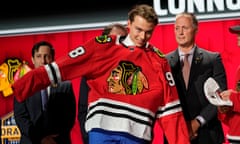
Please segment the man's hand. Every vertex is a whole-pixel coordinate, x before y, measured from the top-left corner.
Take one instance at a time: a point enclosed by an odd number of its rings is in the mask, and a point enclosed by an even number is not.
[[[59,135],[55,134],[57,135],[49,135],[45,137],[41,140],[41,144],[57,144],[57,141],[56,143],[55,138]]]
[[[232,89],[228,89],[230,90],[226,90],[220,93],[221,98],[226,101],[231,100],[229,98],[231,94],[233,91]]]
[[[232,89],[228,89],[230,90],[226,90],[220,93],[220,95],[221,99],[225,101],[229,101],[230,100],[230,96],[233,91]],[[230,106],[218,106],[218,110],[220,113],[224,113],[224,114],[229,112],[230,110],[231,112],[232,107]]]
[[[198,133],[197,133],[200,126],[199,122],[195,119],[194,119],[189,122],[187,122],[188,131],[189,131],[190,140],[191,140],[195,139],[198,135]]]
[[[232,107],[230,106],[218,106],[218,110],[220,113],[224,113],[224,114],[229,112],[230,110],[231,112]]]

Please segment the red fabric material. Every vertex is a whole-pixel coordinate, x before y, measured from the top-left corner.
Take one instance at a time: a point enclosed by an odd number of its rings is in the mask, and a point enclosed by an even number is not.
[[[56,59],[72,49],[83,43],[87,40],[92,37],[100,34],[102,30],[92,30],[90,31],[82,31],[68,32],[48,34],[31,35],[21,36],[1,37],[0,40],[0,64],[2,64],[6,58],[13,57],[17,57],[28,62],[32,68],[33,66],[31,60],[31,49],[33,44],[41,40],[47,40],[52,43],[56,50]],[[237,68],[240,64],[239,58],[240,56],[240,49],[237,45],[237,36],[229,32],[229,27],[240,23],[239,18],[234,20],[228,20],[207,22],[203,21],[199,23],[199,29],[198,34],[196,40],[199,46],[212,51],[216,51],[220,52],[223,60],[224,65],[226,70],[228,83],[228,88],[235,88],[235,76]],[[163,25],[159,25],[154,32],[151,43],[158,47],[164,54],[175,49],[177,46],[175,39],[173,30],[174,30],[173,24],[165,24]],[[3,97],[0,91],[0,117],[13,110],[13,97]],[[76,117],[76,123],[72,131],[72,138],[73,144],[81,144],[81,136],[78,122]],[[153,144],[162,143],[161,137],[162,133],[159,126],[155,126],[155,138]],[[78,102],[79,88],[79,83],[80,79],[75,79],[77,80],[73,80],[73,85],[75,92],[76,99]],[[226,132],[228,127],[224,126],[225,130]]]

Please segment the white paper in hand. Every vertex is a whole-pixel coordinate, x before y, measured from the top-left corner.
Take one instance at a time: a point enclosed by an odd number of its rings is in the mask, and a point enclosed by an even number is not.
[[[219,106],[231,106],[233,105],[231,101],[229,99],[228,101],[222,100],[222,99],[219,94],[221,91],[221,90],[217,82],[211,77],[207,79],[204,84],[204,89],[205,95],[209,102],[214,105]]]

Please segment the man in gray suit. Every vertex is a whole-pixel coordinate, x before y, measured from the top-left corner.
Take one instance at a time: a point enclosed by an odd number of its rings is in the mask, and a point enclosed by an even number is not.
[[[21,138],[20,143],[23,144],[71,144],[71,140],[70,133],[72,128],[74,124],[76,112],[76,105],[74,93],[70,81],[67,81],[60,83],[56,86],[48,86],[47,91],[44,95],[41,95],[41,91],[37,92],[22,103],[17,102],[15,98],[14,103],[14,114],[16,122],[20,130],[21,134]],[[46,41],[42,41],[35,44],[32,49],[32,61],[35,68],[47,64],[51,63],[54,59],[55,52],[52,45]],[[46,103],[42,97],[42,96],[46,96]]]
[[[226,75],[224,67],[221,58],[220,54],[216,52],[211,52],[198,47],[195,42],[195,37],[197,33],[198,29],[198,21],[193,14],[184,12],[176,16],[175,27],[174,31],[175,33],[176,40],[178,44],[178,48],[166,55],[172,70],[173,76],[175,80],[184,114],[185,120],[187,121],[189,133],[190,134],[191,144],[222,144],[224,141],[224,136],[222,126],[220,122],[217,117],[217,107],[210,104],[206,98],[204,93],[203,86],[204,82],[210,77],[213,77],[219,84],[221,89],[223,90],[227,89]],[[187,72],[188,70],[184,69],[187,65],[189,67],[189,72]],[[190,73],[185,77],[188,77],[185,82],[184,78],[187,73]],[[182,61],[186,58],[186,63]],[[187,53],[187,57],[185,56]]]

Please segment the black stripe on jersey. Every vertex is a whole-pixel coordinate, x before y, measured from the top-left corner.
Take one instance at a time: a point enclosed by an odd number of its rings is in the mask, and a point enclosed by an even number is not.
[[[157,111],[157,115],[160,115],[168,111],[174,110],[175,109],[181,107],[180,103],[177,103],[177,104],[170,106],[163,110],[159,110]]]
[[[97,110],[95,111],[90,115],[89,115],[87,119],[89,119],[93,116],[97,114],[101,114],[108,115],[112,117],[125,118],[130,119],[136,122],[141,123],[145,125],[152,126],[152,125],[153,124],[148,121],[141,120],[126,114],[120,113],[114,113],[107,111],[101,110]]]
[[[100,113],[106,115],[108,115],[114,117],[119,117],[126,118],[130,119],[139,123],[142,123],[146,125],[153,126],[151,125],[153,124],[148,121],[141,120],[137,118],[126,113],[127,114],[121,113],[115,113],[107,111],[101,110],[92,110],[99,106],[108,107],[130,112],[143,117],[148,117],[148,120],[149,118],[152,122],[154,121],[154,117],[147,113],[139,111],[136,110],[125,106],[112,104],[104,102],[98,102],[97,104],[90,107],[89,110],[90,111],[95,111],[89,115],[88,115],[87,119],[89,119],[96,114]]]
[[[54,68],[51,63],[49,64],[48,64],[50,68],[54,81],[54,84],[57,84],[58,82],[56,72],[54,69]]]
[[[228,137],[228,142],[231,144],[240,144],[240,140],[229,139]]]

